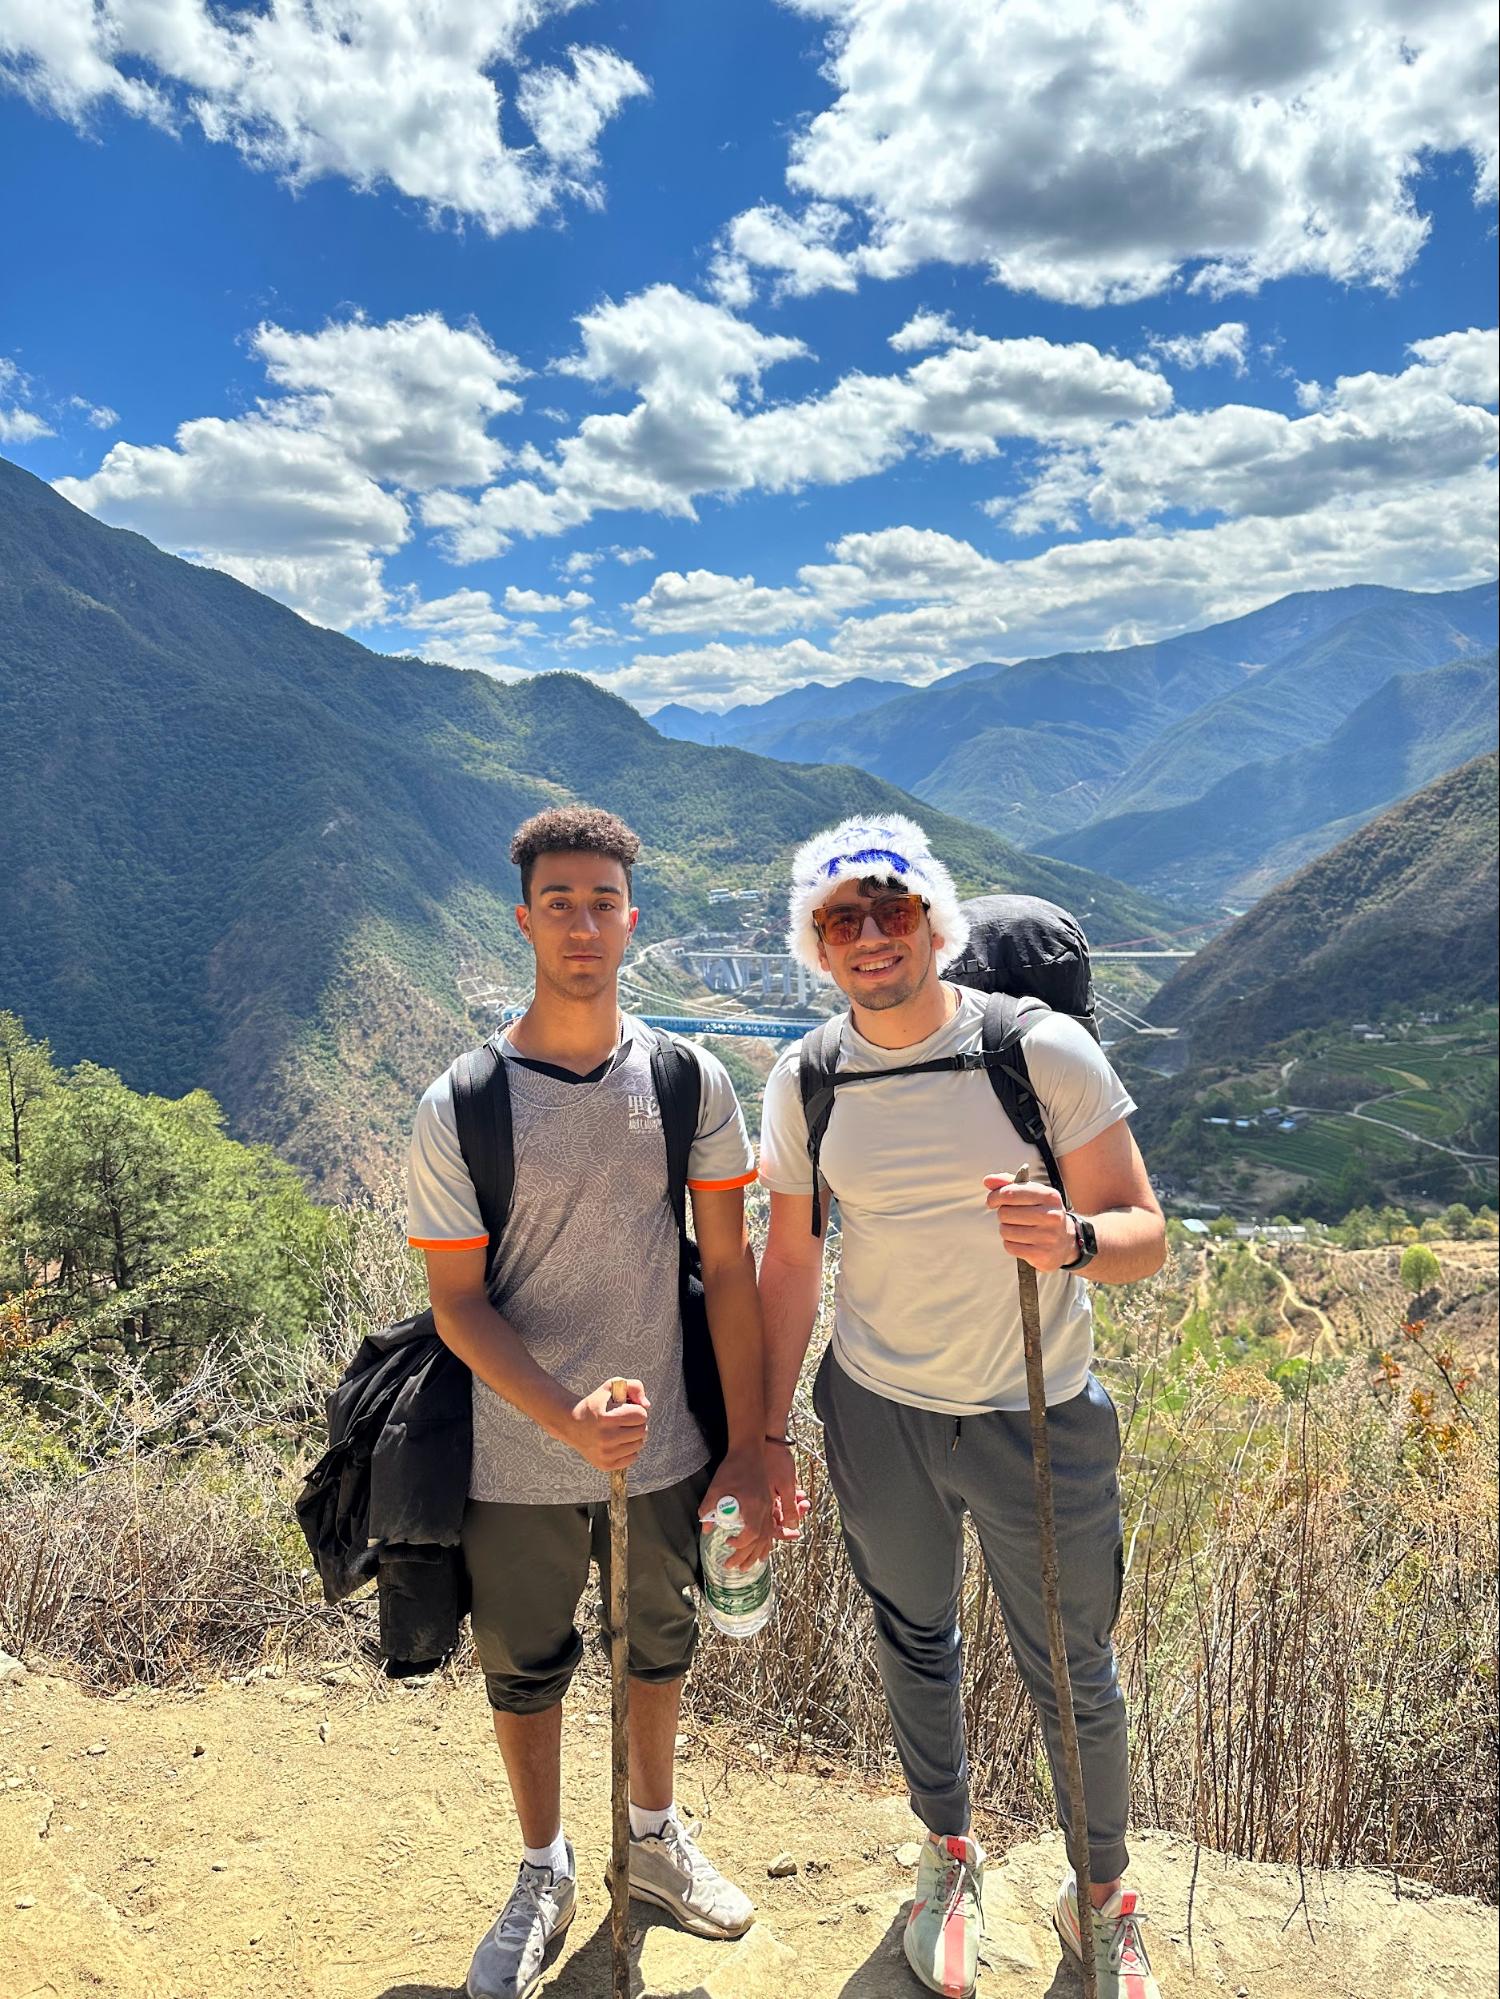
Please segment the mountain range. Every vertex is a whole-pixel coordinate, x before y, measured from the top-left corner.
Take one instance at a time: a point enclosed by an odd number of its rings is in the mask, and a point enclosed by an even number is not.
[[[1495,704],[1464,674],[1426,686],[1427,676],[1491,652],[1495,641],[1496,585],[1428,595],[1367,585],[1290,596],[1246,616],[1155,644],[1003,664],[982,661],[917,690],[894,690],[889,682],[854,681],[837,690],[813,686],[711,717],[675,705],[652,718],[667,733],[707,735],[792,761],[836,753],[1027,847],[1112,873],[1160,893],[1233,901],[1253,894],[1429,778],[1495,743]],[[1318,811],[1319,791],[1330,776],[1328,811]],[[1378,739],[1379,757],[1362,755]]]
[[[762,922],[779,924],[789,853],[819,825],[855,810],[916,810],[966,890],[1007,887],[1048,895],[1078,910],[1101,943],[1183,922],[1136,890],[1012,846],[856,769],[791,766],[738,750],[667,741],[632,708],[576,674],[552,673],[510,686],[478,672],[375,654],[212,570],[168,556],[137,535],[106,527],[18,468],[0,459],[0,1000],[69,1062],[86,1057],[119,1070],[134,1087],[173,1094],[202,1085],[223,1103],[236,1135],[270,1141],[325,1188],[372,1183],[398,1155],[420,1089],[473,1035],[455,980],[460,967],[519,985],[530,965],[512,918],[517,885],[507,848],[515,824],[544,805],[583,798],[622,813],[645,841],[637,885],[644,937],[672,935],[711,921],[711,889],[755,889]]]
[[[1494,1002],[1500,929],[1500,869],[1497,865],[1497,757],[1493,751],[1449,772],[1368,824],[1271,891],[1160,988],[1145,1010],[1153,1025],[1179,1027],[1193,1059],[1258,1056],[1293,1034],[1326,1025],[1375,1020],[1390,1011]]]

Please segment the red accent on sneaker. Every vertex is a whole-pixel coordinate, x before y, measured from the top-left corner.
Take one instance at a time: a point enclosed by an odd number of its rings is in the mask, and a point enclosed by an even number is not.
[[[962,1993],[965,1989],[966,1936],[961,1902],[955,1901],[944,1922],[943,1933],[944,1967],[942,1975],[946,1989],[953,1993]],[[967,1860],[969,1848],[967,1839],[950,1835],[943,1843],[949,1859],[962,1862]]]
[[[965,1990],[965,1926],[961,1909],[956,1903],[944,1924],[944,1965],[943,1976],[946,1990],[957,1995]]]

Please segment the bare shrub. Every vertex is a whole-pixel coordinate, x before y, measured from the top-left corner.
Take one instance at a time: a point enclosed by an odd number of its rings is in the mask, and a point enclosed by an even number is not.
[[[50,1384],[54,1403],[67,1411],[66,1450],[42,1448],[42,1431],[13,1417],[17,1437],[0,1454],[0,1646],[72,1661],[96,1684],[165,1683],[315,1652],[319,1658],[369,1649],[373,1604],[325,1607],[292,1509],[306,1466],[323,1446],[322,1400],[364,1333],[420,1307],[420,1284],[393,1202],[346,1211],[326,1247],[322,1276],[324,1312],[296,1345],[245,1340],[203,1351],[187,1377],[168,1390],[126,1355],[78,1366]]]

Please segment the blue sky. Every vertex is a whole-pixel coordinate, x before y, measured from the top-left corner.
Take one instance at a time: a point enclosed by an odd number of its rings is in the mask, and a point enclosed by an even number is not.
[[[716,706],[860,673],[920,683],[971,660],[1131,642],[1233,615],[1293,589],[1374,580],[1436,590],[1495,572],[1495,27],[1492,7],[1467,0],[1141,0],[749,0],[565,6],[553,0],[298,0],[234,15],[193,0],[0,0],[0,170],[12,195],[0,327],[0,448],[103,518],[219,567],[368,643],[513,675],[561,667],[590,672],[648,709],[670,698]]]

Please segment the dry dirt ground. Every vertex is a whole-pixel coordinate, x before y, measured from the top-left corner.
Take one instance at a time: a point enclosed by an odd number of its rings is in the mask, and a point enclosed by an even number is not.
[[[358,1677],[263,1679],[182,1696],[140,1691],[109,1699],[39,1670],[0,1691],[0,1996],[12,1999],[454,1999],[474,1943],[509,1888],[516,1857],[504,1785],[478,1685],[438,1681],[404,1690]],[[898,1946],[917,1827],[902,1801],[819,1769],[786,1769],[751,1750],[684,1738],[680,1798],[705,1821],[704,1841],[758,1900],[760,1921],[738,1944],[707,1944],[641,1912],[634,1993],[654,1999],[917,1999]],[[1226,1861],[1161,1833],[1138,1836],[1134,1877],[1146,1897],[1164,1999],[1465,1999],[1495,1989],[1496,1912],[1363,1874],[1299,1878],[1289,1869]],[[607,1698],[596,1683],[576,1687],[567,1725],[568,1823],[580,1851],[579,1915],[541,1990],[552,1999],[601,1999],[608,1989],[608,1919],[600,1873],[607,1848]],[[1057,1841],[1020,1844],[990,1866],[980,1999],[1071,1999],[1078,1989],[1053,1940],[1047,1916],[1061,1858]],[[770,1879],[767,1869],[784,1853],[798,1863],[795,1875]]]

